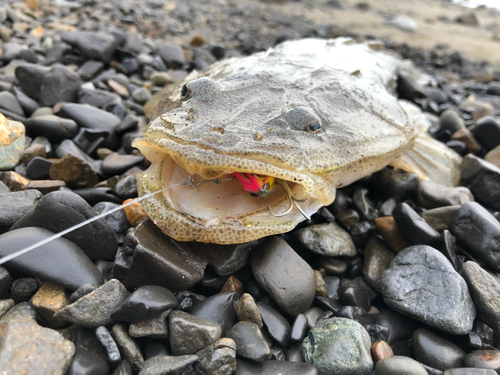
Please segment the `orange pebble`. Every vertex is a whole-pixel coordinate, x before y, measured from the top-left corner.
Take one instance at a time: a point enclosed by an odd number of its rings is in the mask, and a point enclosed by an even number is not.
[[[375,365],[379,360],[380,360],[393,357],[394,355],[392,349],[387,342],[386,342],[382,340],[374,343],[371,348],[373,360]]]
[[[234,292],[239,290],[242,286],[241,282],[236,278],[232,276],[230,276],[224,285],[221,290],[221,293],[226,292]]]
[[[132,226],[137,226],[142,220],[148,216],[147,214],[142,207],[139,201],[135,203],[130,205],[131,206],[124,207],[124,209],[127,219]],[[133,200],[134,199],[129,199],[125,201],[122,203],[125,204]]]

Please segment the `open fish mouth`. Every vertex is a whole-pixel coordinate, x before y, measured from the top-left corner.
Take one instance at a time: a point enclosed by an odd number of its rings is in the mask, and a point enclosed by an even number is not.
[[[208,242],[228,244],[240,243],[291,230],[301,221],[313,214],[322,206],[333,201],[334,191],[330,197],[325,197],[325,189],[318,189],[318,185],[314,180],[314,176],[278,167],[262,161],[219,154],[212,150],[200,149],[198,145],[188,144],[180,144],[167,138],[158,138],[146,137],[134,141],[134,147],[138,147],[151,163],[150,168],[137,176],[138,189],[141,196],[158,190],[164,190],[142,202],[143,207],[150,217],[163,232],[176,240]],[[273,189],[262,194],[256,194],[245,190],[239,179],[235,177],[235,172],[240,176],[249,176],[253,175],[271,177],[275,182]]]

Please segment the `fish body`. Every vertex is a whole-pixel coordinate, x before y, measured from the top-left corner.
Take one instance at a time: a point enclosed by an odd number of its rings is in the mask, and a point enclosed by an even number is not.
[[[184,83],[172,89],[160,106],[163,111],[145,129],[143,138],[136,139],[133,144],[151,161],[151,168],[137,176],[139,195],[169,186],[173,187],[143,201],[142,206],[164,233],[180,241],[196,241],[225,244],[240,243],[291,230],[305,217],[297,208],[282,217],[292,202],[289,197],[308,215],[333,202],[336,188],[346,185],[380,169],[412,147],[418,131],[394,95],[397,75],[403,63],[393,56],[378,51],[370,44],[358,44],[349,39],[340,38],[332,40],[310,39],[286,42],[270,50],[247,57],[224,60],[213,64],[204,71],[191,74]],[[233,173],[271,177],[282,182],[264,199],[256,194],[249,195]],[[194,181],[225,180],[218,184],[209,183],[190,186],[181,185],[190,175]],[[290,188],[288,196],[283,181]]]

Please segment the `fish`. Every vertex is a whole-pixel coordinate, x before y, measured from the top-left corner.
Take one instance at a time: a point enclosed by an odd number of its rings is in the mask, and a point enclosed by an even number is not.
[[[417,107],[396,98],[397,75],[410,69],[407,63],[381,50],[380,42],[358,43],[349,38],[325,39],[310,38],[285,42],[271,49],[246,57],[231,58],[214,63],[203,71],[191,73],[184,82],[166,89],[149,108],[151,121],[133,144],[152,163],[147,170],[137,175],[139,197],[159,191],[141,202],[146,213],[163,232],[176,240],[223,244],[241,243],[290,231],[300,222],[334,201],[336,190],[379,170],[391,163],[396,167],[416,171],[420,176],[450,185],[457,184],[460,156],[426,134],[426,121]],[[272,182],[272,189],[260,189],[265,181]],[[258,185],[250,187],[253,180]]]

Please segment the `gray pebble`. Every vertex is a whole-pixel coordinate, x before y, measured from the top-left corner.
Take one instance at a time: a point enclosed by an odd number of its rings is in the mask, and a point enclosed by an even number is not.
[[[332,222],[323,224],[311,225],[299,230],[294,233],[296,237],[306,248],[312,252],[328,257],[343,256],[352,257],[356,255],[356,249],[349,234],[336,223]]]

